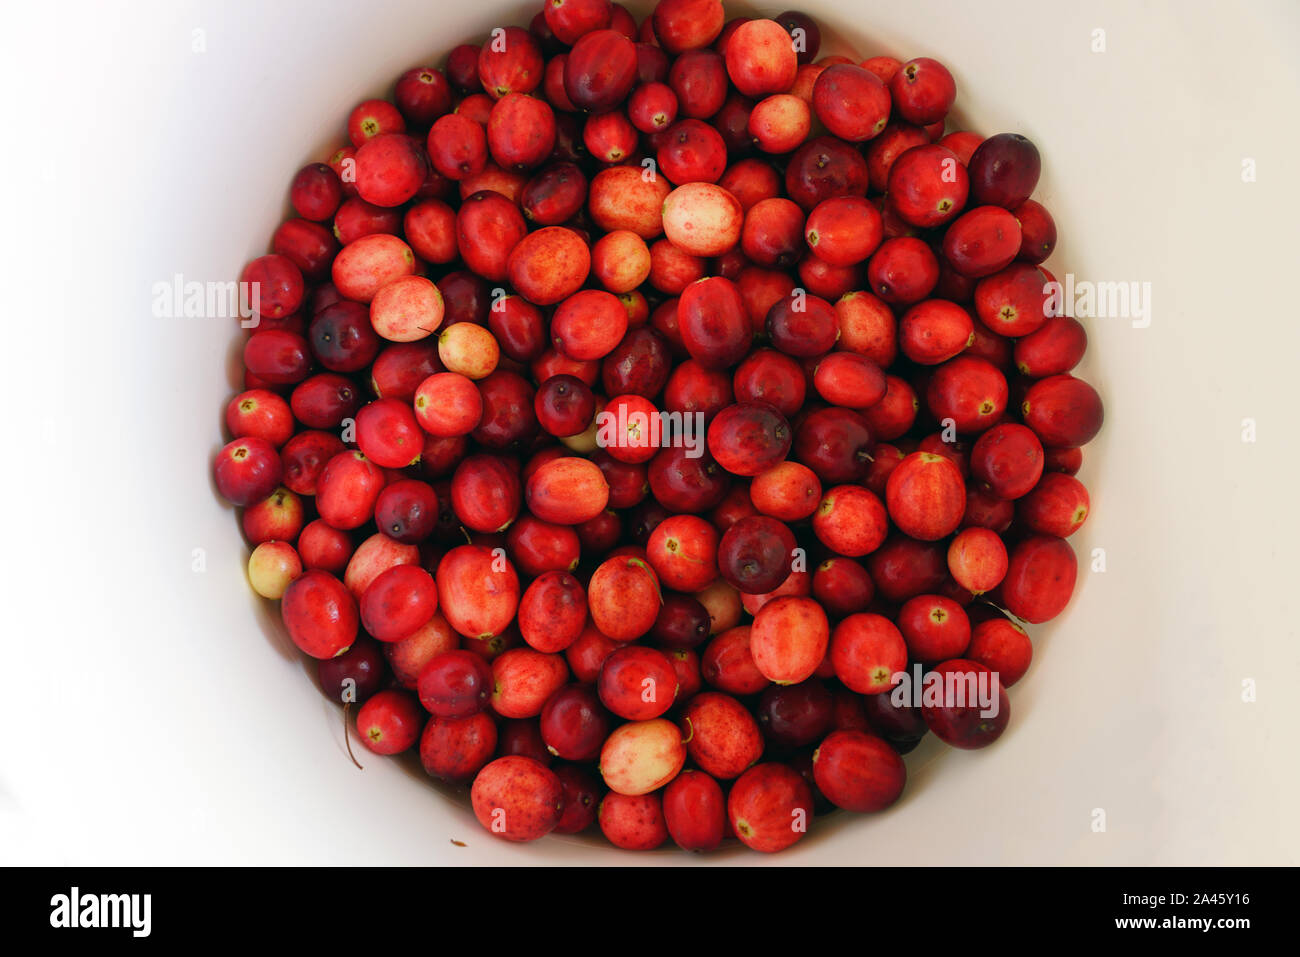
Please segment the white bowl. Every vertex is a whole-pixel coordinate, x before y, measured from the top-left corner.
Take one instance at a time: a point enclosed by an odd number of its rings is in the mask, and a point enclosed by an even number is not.
[[[1035,665],[1012,693],[1013,722],[994,748],[966,754],[929,744],[912,757],[905,798],[886,814],[819,819],[804,842],[773,859],[737,850],[702,859],[668,850],[635,856],[586,839],[552,837],[524,847],[496,841],[409,765],[363,754],[361,773],[344,756],[341,718],[281,629],[276,607],[253,596],[244,579],[247,546],[209,479],[225,402],[236,388],[241,333],[228,322],[151,317],[152,285],[173,278],[226,281],[266,248],[294,171],[340,144],[347,110],[365,96],[386,94],[395,76],[499,25],[526,24],[538,5],[248,1],[188,10],[157,0],[110,12],[87,0],[18,13],[12,37],[59,37],[57,48],[35,42],[3,59],[15,77],[41,77],[11,123],[28,126],[22,172],[5,177],[15,195],[11,356],[19,357],[11,462],[9,682],[18,699],[0,768],[0,861],[93,864],[162,863],[420,864],[425,863],[1295,863],[1299,844],[1293,804],[1296,648],[1294,363],[1300,340],[1283,287],[1293,273],[1297,10],[1279,1],[1225,13],[1210,3],[1148,8],[1116,2],[1050,8],[1030,2],[801,3],[861,55],[938,56],[959,80],[958,115],[979,132],[1022,131],[1039,145],[1045,165],[1037,195],[1055,214],[1062,239],[1048,267],[1089,280],[1150,282],[1154,309],[1149,329],[1122,319],[1093,319],[1084,374],[1107,400],[1107,426],[1084,454],[1094,513],[1074,541],[1081,577],[1069,610],[1034,634]],[[1258,182],[1242,182],[1244,160],[1257,161]],[[1257,421],[1258,442],[1241,441],[1246,418]],[[1243,702],[1243,681],[1255,680],[1258,699]],[[1107,570],[1089,570],[1100,548]]]

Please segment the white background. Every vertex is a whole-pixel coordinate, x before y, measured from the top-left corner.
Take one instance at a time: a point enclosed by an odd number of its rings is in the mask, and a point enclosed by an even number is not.
[[[0,744],[0,863],[417,863],[699,861],[667,850],[636,858],[570,839],[517,847],[495,842],[416,773],[370,755],[358,773],[342,753],[341,722],[279,630],[276,608],[253,597],[242,575],[246,553],[232,511],[217,501],[209,476],[241,335],[221,321],[152,318],[150,287],[180,271],[189,279],[227,280],[266,246],[294,170],[337,146],[348,109],[364,96],[385,93],[394,76],[498,25],[527,22],[535,3],[175,2],[151,2],[24,4],[6,12],[3,56],[6,137],[2,155],[4,300],[3,635],[0,675],[10,705]],[[1282,0],[1243,3],[811,2],[861,54],[937,55],[958,77],[960,114],[979,132],[1023,131],[1041,148],[1045,173],[1038,194],[1056,216],[1062,239],[1049,267],[1084,279],[1151,282],[1154,320],[1146,330],[1117,319],[1092,320],[1086,373],[1107,399],[1107,426],[1085,455],[1094,513],[1074,541],[1086,570],[1092,549],[1105,549],[1107,571],[1084,572],[1071,609],[1035,634],[1036,663],[1012,694],[1013,724],[988,751],[921,754],[901,804],[874,819],[838,815],[777,860],[742,853],[719,858],[750,863],[1297,863],[1300,837],[1295,815],[1297,700],[1297,320],[1295,315],[1299,5]],[[1242,182],[1244,158],[1257,161],[1258,182]],[[1257,422],[1258,441],[1242,442],[1246,418]],[[1242,702],[1243,680],[1254,679],[1258,700]],[[208,570],[192,571],[192,550],[202,548]],[[1091,52],[1096,28],[1105,30],[1106,52]],[[1105,810],[1106,831],[1093,831],[1094,809]]]

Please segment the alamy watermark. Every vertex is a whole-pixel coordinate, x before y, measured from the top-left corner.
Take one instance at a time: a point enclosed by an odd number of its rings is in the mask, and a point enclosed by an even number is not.
[[[1000,685],[998,673],[989,670],[936,672],[923,673],[921,664],[914,664],[911,673],[904,671],[897,672],[892,676],[895,684],[890,694],[891,703],[896,707],[980,707],[980,717],[991,718],[998,716],[1000,705]]]
[[[188,280],[177,272],[170,281],[155,282],[152,286],[152,314],[159,318],[239,319],[243,328],[256,328],[260,322],[260,283],[230,281],[220,282]]]
[[[616,411],[602,410],[595,418],[597,447],[605,448],[649,449],[653,448],[684,447],[686,458],[699,458],[703,456],[706,442],[705,418],[703,412],[675,412],[659,411],[653,414],[638,410],[629,411],[626,405],[620,405]]]
[[[134,937],[148,937],[151,932],[151,894],[84,894],[74,885],[68,894],[56,894],[51,899],[50,925],[54,928],[128,928]]]
[[[1044,292],[1048,297],[1044,305],[1044,313],[1049,316],[1064,315],[1073,318],[1113,318],[1130,319],[1133,328],[1148,328],[1151,322],[1151,282],[1123,281],[1097,282],[1085,280],[1078,282],[1073,274],[1067,272],[1063,283],[1055,281],[1045,283]]]

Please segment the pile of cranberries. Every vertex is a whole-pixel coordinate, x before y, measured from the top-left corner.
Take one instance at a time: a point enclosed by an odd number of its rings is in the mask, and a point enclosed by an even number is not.
[[[247,336],[245,390],[229,403],[215,483],[242,512],[252,587],[280,604],[288,635],[318,666],[324,694],[357,705],[356,734],[373,753],[416,749],[429,775],[471,786],[473,810],[488,832],[515,842],[597,826],[617,847],[711,849],[730,836],[761,852],[789,847],[830,807],[873,813],[893,804],[905,784],[904,755],[928,732],[960,749],[990,745],[1010,719],[1006,690],[1028,670],[1032,646],[1022,626],[1059,615],[1073,592],[1077,561],[1067,539],[1086,519],[1090,497],[1074,475],[1103,418],[1098,393],[1071,373],[1087,347],[1083,325],[1053,307],[1044,262],[1056,243],[1052,216],[1030,197],[1040,174],[1039,151],[1022,135],[945,131],[955,80],[937,60],[818,56],[820,30],[806,14],[727,20],[720,0],[663,0],[642,24],[610,0],[548,0],[529,28],[507,27],[398,78],[391,99],[358,104],[346,123],[350,145],[296,173],[289,192],[294,212],[241,278],[258,286],[259,321]],[[901,673],[940,679],[936,697],[904,695]],[[955,692],[988,684],[993,706]]]

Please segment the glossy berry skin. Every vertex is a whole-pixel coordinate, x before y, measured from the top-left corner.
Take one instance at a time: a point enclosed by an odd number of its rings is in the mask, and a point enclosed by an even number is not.
[[[603,663],[597,685],[601,703],[616,715],[630,721],[644,721],[659,717],[671,707],[676,699],[678,683],[670,661],[663,653],[650,648],[630,645],[614,652]]]
[[[902,119],[919,126],[925,126],[942,120],[954,102],[956,95],[956,86],[951,73],[938,61],[924,57],[908,61],[894,74],[889,86],[895,110]]]
[[[1032,142],[1020,134],[1003,133],[985,139],[971,156],[968,166],[971,178],[971,193],[974,203],[1000,206],[1013,211],[1028,199],[1038,182],[1041,166],[1039,152]]]
[[[325,571],[312,569],[293,581],[285,592],[281,604],[281,615],[290,637],[303,652],[317,659],[331,658],[347,650],[356,639],[360,623],[356,600],[341,581]]]
[[[388,676],[388,669],[380,643],[368,638],[359,638],[347,651],[334,657],[317,661],[317,673],[322,692],[331,701],[342,703],[364,702],[381,689]]]
[[[413,694],[404,690],[392,689],[381,691],[369,698],[357,713],[357,732],[363,744],[374,753],[388,755],[400,753],[414,746],[419,739],[424,723],[424,716]]]
[[[274,446],[264,438],[249,436],[232,441],[224,447],[217,457],[215,469],[215,480],[219,493],[234,505],[249,506],[261,501],[271,494],[280,483],[283,472],[281,459]]]
[[[813,812],[812,792],[800,774],[784,764],[766,763],[751,768],[735,782],[728,797],[728,813],[730,824],[737,837],[751,849],[768,853],[784,850],[802,838]]]
[[[737,403],[720,412],[708,426],[708,450],[723,468],[734,475],[753,477],[767,470],[783,459],[791,447],[792,437],[789,425],[779,413],[767,406],[751,403]]]
[[[747,594],[763,594],[774,590],[790,576],[792,555],[796,546],[794,535],[785,523],[766,516],[750,516],[732,525],[722,537],[718,549],[718,565],[723,577],[734,587]]]
[[[665,788],[663,796],[663,813],[669,834],[678,846],[687,851],[712,851],[722,842],[726,820],[726,799],[718,782],[703,771],[689,769],[682,772]]]
[[[439,512],[436,492],[429,484],[415,480],[402,480],[383,487],[376,501],[375,514],[376,525],[389,537],[404,544],[417,544],[430,536],[436,527]]]
[[[431,575],[418,565],[397,565],[383,571],[366,587],[361,596],[360,607],[361,621],[367,632],[380,641],[398,641],[408,637],[430,620],[437,609],[437,588]]]
[[[858,730],[838,730],[827,736],[813,755],[814,779],[819,789],[835,806],[857,812],[877,812],[893,804],[901,794],[906,781],[906,769],[899,754],[882,739]]]
[[[462,650],[452,650],[433,658],[422,670],[418,679],[419,702],[434,716],[449,718],[464,718],[477,713],[485,707],[490,696],[493,680],[491,667],[481,656]]]
[[[598,756],[611,727],[610,719],[595,690],[587,685],[568,685],[552,694],[543,707],[540,717],[540,732],[549,752],[564,760],[587,762],[594,760]]]

